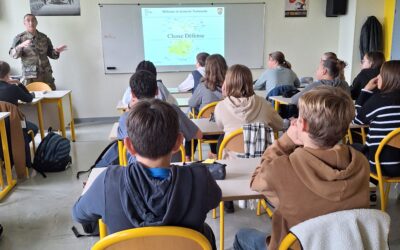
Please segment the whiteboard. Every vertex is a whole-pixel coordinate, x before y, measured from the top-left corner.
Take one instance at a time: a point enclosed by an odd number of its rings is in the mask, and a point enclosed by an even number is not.
[[[141,8],[150,7],[190,7],[197,6],[201,7],[208,6],[224,7],[225,11],[225,47],[224,56],[228,65],[239,64],[243,64],[251,68],[263,68],[264,62],[265,17],[265,3],[259,3],[229,4],[225,4],[167,5],[112,4],[99,4],[101,24],[102,44],[103,54],[104,70],[106,74],[131,73],[135,71],[136,66],[140,61],[145,60],[144,55],[143,33],[142,29],[141,12]],[[193,57],[193,64],[180,66],[156,66],[158,72],[190,71],[194,69],[195,59]]]

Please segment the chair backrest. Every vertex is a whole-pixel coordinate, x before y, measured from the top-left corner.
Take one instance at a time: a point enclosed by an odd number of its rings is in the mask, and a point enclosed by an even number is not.
[[[218,159],[222,159],[223,155],[223,150],[226,149],[239,153],[244,153],[244,143],[243,132],[243,128],[241,128],[236,130],[230,134],[224,137],[224,138],[220,146],[218,153]]]
[[[303,248],[312,250],[317,249],[333,250],[334,249],[349,249],[349,245],[353,249],[364,249],[368,250],[377,249],[388,249],[388,238],[390,223],[390,218],[388,214],[375,209],[354,209],[335,212],[310,219],[290,228],[292,236],[288,234],[281,243],[279,250],[284,250],[291,246],[297,239]]]
[[[198,232],[188,228],[168,226],[161,226],[157,227],[145,227],[125,230],[120,232],[115,233],[104,238],[97,242],[92,248],[92,250],[146,250],[148,249],[179,250],[189,249],[194,250],[212,250],[211,245],[205,236]]]
[[[380,176],[382,175],[379,158],[381,153],[386,145],[400,149],[400,128],[397,128],[388,134],[380,143],[377,149],[375,154],[375,158],[376,168],[378,176]]]
[[[52,91],[51,87],[45,83],[43,82],[33,82],[29,84],[25,87],[29,90],[27,91]]]
[[[197,117],[198,119],[203,118],[210,118],[212,113],[214,112],[215,108],[218,103],[219,102],[212,102],[203,107],[199,112]]]

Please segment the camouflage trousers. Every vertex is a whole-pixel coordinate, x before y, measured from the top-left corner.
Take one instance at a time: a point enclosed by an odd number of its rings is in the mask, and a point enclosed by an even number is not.
[[[55,80],[52,75],[53,74],[39,74],[38,73],[37,78],[33,78],[25,79],[25,85],[27,85],[33,82],[43,82],[50,86],[50,87],[52,90],[56,90]]]

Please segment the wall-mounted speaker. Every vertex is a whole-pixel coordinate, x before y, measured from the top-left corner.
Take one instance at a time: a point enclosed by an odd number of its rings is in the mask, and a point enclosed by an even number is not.
[[[347,11],[347,0],[327,0],[326,9],[326,17],[336,17],[339,15],[345,15]]]

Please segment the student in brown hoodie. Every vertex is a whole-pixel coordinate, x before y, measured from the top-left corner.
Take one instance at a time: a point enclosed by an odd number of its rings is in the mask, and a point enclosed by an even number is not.
[[[265,195],[276,208],[272,218],[272,234],[266,239],[266,234],[254,229],[241,229],[236,235],[233,249],[266,249],[266,242],[269,241],[268,249],[277,249],[291,227],[306,220],[336,211],[359,208],[367,208],[369,204],[369,164],[365,157],[350,146],[336,143],[344,136],[350,123],[354,116],[353,104],[349,95],[341,89],[328,86],[320,86],[304,94],[299,101],[299,119],[293,120],[287,132],[265,151],[261,161],[261,165],[256,168],[251,181],[251,188]]]

